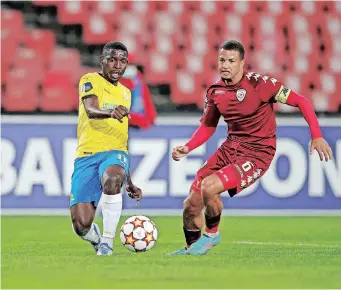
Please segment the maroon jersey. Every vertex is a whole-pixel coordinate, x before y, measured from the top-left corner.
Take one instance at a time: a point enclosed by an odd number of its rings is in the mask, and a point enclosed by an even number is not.
[[[236,84],[232,86],[228,86],[221,80],[210,86],[207,92],[203,116],[201,122],[209,127],[213,127],[217,126],[220,116],[223,116],[224,120],[228,125],[228,132],[229,136],[240,142],[244,142],[257,147],[261,145],[276,147],[276,125],[275,114],[273,108],[273,103],[277,101],[285,103],[290,91],[274,78],[262,75],[252,72],[244,72],[242,79]]]

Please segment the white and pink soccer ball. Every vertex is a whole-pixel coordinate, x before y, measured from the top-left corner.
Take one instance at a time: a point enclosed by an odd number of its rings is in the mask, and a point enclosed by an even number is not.
[[[158,237],[158,232],[156,227],[153,221],[147,217],[138,215],[140,216],[133,216],[127,219],[121,227],[120,236],[121,241],[125,248],[133,252],[142,252],[150,250],[154,246],[156,241]]]

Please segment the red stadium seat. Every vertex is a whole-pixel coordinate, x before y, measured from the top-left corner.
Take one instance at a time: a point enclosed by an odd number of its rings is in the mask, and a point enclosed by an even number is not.
[[[334,112],[340,112],[341,110],[341,84],[340,79],[341,81],[341,73],[339,73],[334,75],[335,85],[335,91],[330,93],[329,104],[329,108],[328,106],[329,111]]]
[[[9,73],[6,82],[6,96],[3,100],[3,104],[4,108],[8,111],[35,111],[38,107],[39,100],[38,97],[38,88],[37,84],[34,80],[34,76],[33,76],[31,71],[27,70],[19,69],[17,70],[15,69]]]
[[[52,52],[55,46],[55,35],[52,30],[44,29],[31,29],[25,31],[25,34],[23,42],[25,46],[26,47],[35,50],[37,53],[42,59],[43,64],[46,69],[48,65],[49,65],[51,57]]]
[[[58,9],[57,17],[58,21],[62,24],[79,24],[86,23],[88,20],[90,13],[90,8],[92,3],[88,1],[58,1],[54,3],[56,4]]]
[[[1,60],[4,61],[8,64],[10,64],[14,56],[13,52],[14,52],[20,43],[24,34],[23,33],[24,25],[23,14],[18,11],[5,9],[1,9],[1,45],[2,51],[1,56]]]
[[[42,96],[40,104],[40,108],[44,111],[59,112],[65,111],[68,112],[73,110],[76,108],[78,100],[77,85],[76,87],[70,77],[70,73],[60,72],[55,72],[51,71],[46,74],[43,83],[43,87]]]
[[[164,84],[169,83],[169,82],[174,76],[174,70],[170,69],[171,62],[171,58],[164,54],[156,53],[150,53],[148,59],[149,57],[149,64],[150,64],[146,69],[146,78],[147,78],[149,82],[156,84]]]
[[[105,17],[100,14],[93,14],[89,16],[88,16],[87,20],[83,25],[83,40],[85,44],[104,44],[109,41],[115,39],[115,32],[112,24],[108,21],[106,17]]]
[[[202,94],[202,87],[198,87],[196,80],[203,75],[195,75],[186,71],[179,70],[176,72],[175,81],[171,85],[171,91],[172,101],[176,104],[195,104],[201,101]]]
[[[80,53],[77,49],[67,48],[56,48],[52,56],[51,62],[50,65],[51,70],[61,72],[66,72],[70,74],[71,76],[72,81],[76,83],[79,81],[79,72],[81,65]]]
[[[43,76],[44,71],[42,59],[38,53],[34,50],[29,48],[20,48],[18,49],[17,49],[15,58],[13,62],[14,67],[19,69],[20,68],[31,71],[31,74],[37,82],[41,81]]]

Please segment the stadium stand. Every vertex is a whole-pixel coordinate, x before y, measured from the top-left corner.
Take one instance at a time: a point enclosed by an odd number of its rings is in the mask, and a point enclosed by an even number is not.
[[[153,88],[158,88],[161,95],[165,84],[170,85],[170,98],[165,107],[173,109],[172,103],[179,106],[195,104],[195,108],[202,109],[204,93],[208,85],[217,78],[216,67],[216,52],[219,45],[227,39],[237,39],[242,41],[246,48],[247,69],[272,75],[310,99],[318,112],[341,112],[341,2],[298,2],[292,1],[236,2],[169,2],[159,1],[147,2],[123,1],[108,2],[66,1],[52,2],[48,1],[6,2],[2,3],[1,18],[1,38],[2,110],[7,111],[61,111],[72,112],[77,110],[77,83],[81,75],[97,68],[102,45],[106,42],[116,39],[125,43],[129,50],[144,68],[145,78]],[[285,106],[275,105],[278,112],[293,111]],[[13,84],[20,79],[20,89]]]

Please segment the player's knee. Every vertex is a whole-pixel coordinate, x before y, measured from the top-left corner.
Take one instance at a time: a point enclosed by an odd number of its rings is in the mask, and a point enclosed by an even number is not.
[[[193,197],[189,197],[184,200],[184,211],[188,213],[190,215],[196,215],[201,212],[203,208],[202,201],[194,200],[193,201]]]
[[[110,195],[114,195],[120,193],[120,190],[123,182],[122,177],[118,174],[116,174],[106,179],[104,183],[103,188],[104,194]]]
[[[91,225],[93,221],[91,217],[89,216],[78,216],[80,217],[76,217],[72,218],[72,222],[74,231],[79,235],[82,236],[91,228]]]
[[[209,177],[207,177],[202,181],[201,186],[201,191],[204,199],[207,198],[211,197],[216,194],[215,189],[215,184],[211,178]]]

